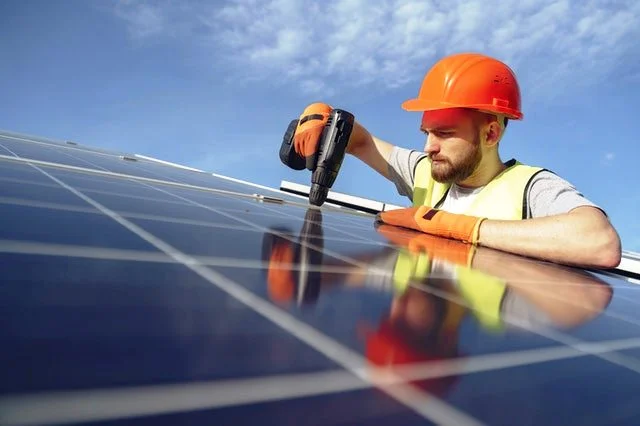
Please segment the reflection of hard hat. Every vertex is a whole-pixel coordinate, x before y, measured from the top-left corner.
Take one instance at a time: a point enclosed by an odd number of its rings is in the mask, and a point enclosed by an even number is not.
[[[388,319],[383,320],[376,331],[367,333],[366,352],[367,358],[376,365],[391,365],[425,361],[442,358],[448,350],[444,346],[449,347],[448,338],[457,336],[457,330],[467,310],[460,305],[435,296],[432,296],[437,303],[434,307],[438,318],[434,321],[433,330],[425,335],[413,336],[397,327]]]
[[[433,298],[436,318],[430,331],[419,333],[413,332],[395,324],[389,318],[385,318],[380,324],[377,329],[366,334],[365,357],[378,368],[387,367],[393,371],[393,367],[417,363],[421,363],[450,358],[457,356],[457,330],[466,312],[464,307],[435,296],[429,296]],[[442,377],[433,379],[412,381],[413,384],[427,390],[431,393],[442,394],[455,382],[455,377]],[[420,291],[416,290],[420,294],[427,296]]]
[[[387,366],[408,364],[440,359],[443,358],[434,351],[429,351],[422,348],[417,348],[411,344],[409,339],[388,321],[383,321],[375,332],[368,335],[366,343],[366,356],[369,361],[379,366]]]
[[[367,339],[365,353],[368,360],[378,368],[400,366],[410,364],[441,360],[455,355],[438,350],[437,343],[429,349],[415,347],[407,337],[402,334],[387,321],[384,321],[375,332],[369,335]],[[425,379],[409,380],[410,383],[436,396],[445,394],[448,390],[457,380],[456,376],[451,375]]]
[[[442,59],[433,66],[425,76],[417,98],[405,101],[401,106],[407,111],[425,111],[449,108],[469,108],[503,115],[511,119],[522,119],[520,90],[514,72],[503,62],[485,55],[468,53],[450,55]]]

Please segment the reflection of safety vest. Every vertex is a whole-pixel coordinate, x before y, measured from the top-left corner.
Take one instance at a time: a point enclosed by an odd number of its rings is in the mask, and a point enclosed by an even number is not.
[[[501,329],[501,305],[506,289],[505,283],[499,278],[471,268],[467,265],[455,265],[455,275],[458,295],[465,301],[461,302],[466,305],[483,327],[497,331]],[[393,277],[394,287],[396,294],[402,294],[413,281],[417,283],[424,282],[429,277],[432,267],[432,260],[430,254],[424,252],[420,253],[413,253],[406,249],[399,249]],[[449,312],[445,318],[443,325],[443,329],[452,329],[457,327],[462,316],[460,310],[465,309],[455,302],[451,302]]]
[[[507,168],[480,191],[471,205],[463,214],[505,220],[517,220],[525,218],[528,212],[527,193],[532,178],[543,169],[524,165],[513,159],[506,163]],[[506,291],[506,285],[501,279],[471,268],[469,264],[455,266],[455,275],[457,279],[457,290],[467,304],[474,315],[485,328],[497,330],[502,329],[501,312],[501,304]],[[444,200],[451,185],[435,182],[431,177],[431,163],[425,158],[417,164],[414,179],[413,206],[424,205],[438,207]],[[397,291],[403,291],[412,280],[422,281],[428,278],[432,265],[431,256],[427,253],[414,254],[406,250],[400,250],[394,271],[394,283]],[[473,260],[470,256],[469,263]]]

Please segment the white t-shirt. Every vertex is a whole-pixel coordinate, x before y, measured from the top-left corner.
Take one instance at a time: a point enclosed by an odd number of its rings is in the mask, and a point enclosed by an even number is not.
[[[542,171],[533,178],[527,196],[528,207],[527,218],[542,217],[566,213],[577,207],[586,206],[599,207],[589,200],[570,183],[550,171]],[[391,178],[400,194],[406,196],[412,201],[415,168],[418,161],[425,157],[426,153],[399,147],[394,147],[389,160],[389,170]],[[454,213],[461,213],[471,204],[483,187],[477,188],[463,188],[453,184],[450,189],[440,209]]]
[[[464,188],[454,184],[449,189],[447,196],[442,204],[439,208],[448,212],[461,214],[473,203],[477,196],[477,194],[485,187],[471,188]]]

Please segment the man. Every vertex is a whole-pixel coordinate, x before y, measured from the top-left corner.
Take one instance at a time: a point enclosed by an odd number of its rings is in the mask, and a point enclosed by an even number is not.
[[[422,112],[421,130],[428,136],[424,153],[395,146],[372,135],[359,122],[355,123],[347,151],[395,183],[399,192],[413,201],[413,207],[381,213],[377,219],[382,222],[413,229],[430,234],[485,246],[513,253],[581,267],[612,268],[619,264],[621,255],[620,239],[604,212],[580,193],[570,183],[551,172],[541,168],[527,166],[515,160],[504,162],[500,159],[498,148],[510,120],[522,120],[520,89],[514,73],[506,64],[485,55],[468,53],[448,56],[436,63],[425,76],[417,98],[403,102],[403,110]],[[322,103],[308,105],[301,117],[294,138],[295,148],[299,155],[308,156],[315,152],[320,134],[332,107]]]

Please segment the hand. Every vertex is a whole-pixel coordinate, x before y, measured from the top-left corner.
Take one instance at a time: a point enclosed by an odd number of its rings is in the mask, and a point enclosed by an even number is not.
[[[311,170],[314,168],[317,151],[321,135],[333,109],[330,105],[323,103],[314,103],[307,106],[299,118],[299,122],[294,134],[294,148],[297,154],[306,159],[307,168]]]
[[[412,229],[429,234],[461,241],[474,244],[478,243],[478,236],[480,225],[485,218],[452,213],[424,206],[380,212],[376,217],[376,221]]]
[[[458,241],[426,234],[409,231],[403,232],[398,227],[382,224],[376,228],[377,232],[384,236],[389,242],[397,246],[405,248],[411,253],[417,255],[424,253],[434,259],[441,259],[459,265],[470,266],[474,256],[476,246]]]

